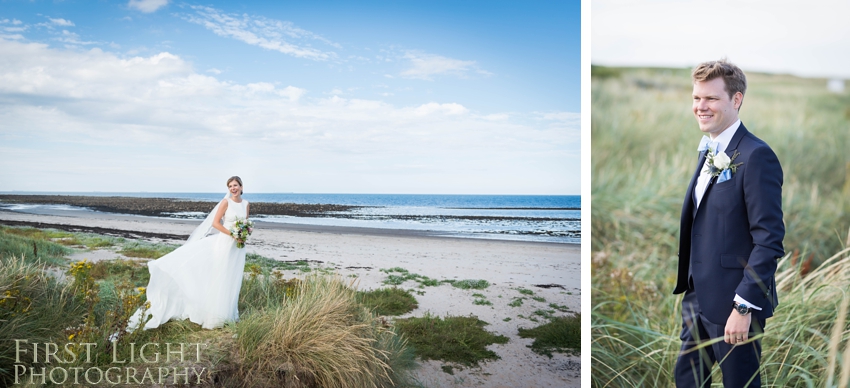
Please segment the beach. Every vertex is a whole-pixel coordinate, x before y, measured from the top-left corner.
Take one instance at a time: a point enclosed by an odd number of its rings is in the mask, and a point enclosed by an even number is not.
[[[422,362],[416,373],[419,380],[428,387],[571,387],[580,385],[580,364],[578,356],[554,353],[552,358],[534,353],[528,346],[534,340],[519,338],[517,328],[532,328],[546,321],[532,322],[535,311],[548,308],[549,303],[564,306],[571,312],[580,312],[580,245],[572,244],[433,236],[419,231],[294,224],[257,221],[247,252],[282,261],[304,260],[352,279],[359,290],[379,289],[388,275],[380,269],[402,268],[410,272],[440,280],[485,279],[492,285],[483,290],[463,290],[448,284],[422,288],[414,281],[405,282],[401,287],[421,291],[415,295],[420,307],[405,316],[422,316],[427,312],[437,316],[475,316],[488,323],[485,329],[508,337],[509,343],[489,347],[502,359],[482,363],[480,367],[456,369],[450,374],[443,371],[441,362],[432,361]],[[63,228],[180,245],[200,221],[192,220],[88,211],[83,212],[41,208],[32,212],[0,210],[0,225]],[[121,256],[109,249],[74,253],[73,259],[106,260]],[[529,298],[520,306],[512,307],[507,304],[520,295],[519,288],[531,290],[542,302]],[[473,293],[483,294],[493,305],[474,305]],[[285,277],[303,277],[303,272],[287,271]]]

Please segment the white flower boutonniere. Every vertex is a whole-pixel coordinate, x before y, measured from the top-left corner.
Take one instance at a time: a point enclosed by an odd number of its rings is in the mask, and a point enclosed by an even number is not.
[[[718,153],[709,149],[705,166],[703,172],[715,177],[719,177],[717,183],[721,183],[731,179],[732,174],[737,173],[737,168],[744,163],[733,164],[734,161],[740,154],[736,149],[731,158],[722,152]]]

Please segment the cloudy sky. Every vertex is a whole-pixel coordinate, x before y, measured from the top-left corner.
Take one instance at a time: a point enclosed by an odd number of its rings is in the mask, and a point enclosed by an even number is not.
[[[725,57],[745,70],[789,74],[808,77],[850,79],[850,0],[811,1],[807,2],[792,0],[752,0],[744,1],[724,0],[708,1],[687,0],[593,0],[591,7],[592,50],[591,61],[595,64],[614,66],[646,66],[691,67],[701,62]]]
[[[0,191],[105,191],[222,192],[227,176],[242,175],[248,189],[257,192],[354,193],[578,194],[580,190],[580,11],[578,2],[451,1],[263,2],[177,2],[166,0],[95,1],[4,1],[0,16]]]

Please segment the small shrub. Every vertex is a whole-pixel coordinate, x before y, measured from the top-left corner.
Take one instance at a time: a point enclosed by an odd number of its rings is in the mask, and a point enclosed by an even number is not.
[[[508,302],[508,306],[513,307],[517,307],[522,306],[524,298],[520,297],[516,297],[518,298],[514,298],[509,304]]]
[[[492,306],[492,302],[489,301],[485,299],[475,299],[473,302],[474,305],[485,305]]]
[[[545,298],[538,296],[533,296],[532,299],[538,302],[544,303],[546,301]]]
[[[518,288],[517,291],[522,294],[525,295],[534,295],[534,292],[528,289],[522,288]]]
[[[418,303],[415,298],[409,291],[394,287],[358,293],[358,300],[365,306],[379,315],[401,315],[413,311],[418,307]]]
[[[535,338],[534,342],[529,346],[534,352],[552,357],[552,352],[569,353],[581,352],[581,333],[580,314],[570,317],[554,317],[547,323],[531,329],[518,328],[520,337],[525,338]]]

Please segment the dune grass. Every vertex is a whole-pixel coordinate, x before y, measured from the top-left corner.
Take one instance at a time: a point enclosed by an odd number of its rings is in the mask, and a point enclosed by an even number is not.
[[[85,308],[75,297],[71,289],[46,273],[44,265],[31,262],[22,257],[3,253],[0,257],[0,386],[10,386],[14,376],[14,365],[16,353],[15,339],[25,339],[32,343],[40,343],[54,341],[62,338],[62,332],[67,322],[81,319]],[[38,365],[30,363],[23,363],[28,367]]]
[[[9,256],[13,256],[18,257],[29,263],[41,262],[45,264],[56,265],[64,264],[63,256],[71,253],[71,250],[50,240],[46,232],[32,228],[20,228],[4,227],[0,226],[0,251]]]
[[[615,69],[594,67],[592,82],[592,221],[592,308],[592,387],[672,386],[672,369],[680,346],[679,296],[671,296],[676,274],[680,209],[687,183],[697,164],[696,146],[701,135],[690,111],[691,86],[688,69]],[[786,256],[780,260],[777,276],[780,303],[763,336],[762,382],[767,387],[833,387],[850,377],[850,329],[840,310],[850,297],[850,256],[845,248],[850,245],[850,123],[850,94],[832,94],[825,89],[826,81],[781,75],[748,74],[749,88],[741,110],[741,118],[749,130],[772,146],[784,170],[783,200]],[[715,368],[714,381],[720,381],[719,368]]]
[[[380,325],[364,307],[356,302],[356,295],[353,289],[338,278],[313,276],[304,281],[293,298],[285,299],[280,306],[263,313],[249,314],[236,325],[237,343],[241,358],[241,371],[245,380],[256,386],[291,385],[299,382],[304,386],[339,387],[368,387],[394,384],[395,377],[388,361],[403,348],[403,342],[393,338],[395,333]]]

